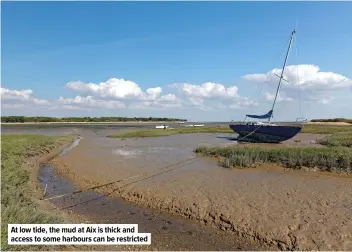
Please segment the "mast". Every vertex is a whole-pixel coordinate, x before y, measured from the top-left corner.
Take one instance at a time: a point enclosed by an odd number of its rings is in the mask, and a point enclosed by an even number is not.
[[[274,111],[274,109],[278,94],[280,88],[281,82],[283,78],[283,74],[285,69],[286,64],[290,50],[292,42],[293,37],[296,31],[294,30],[296,29],[294,29],[291,34],[290,40],[288,48],[285,59],[281,73],[281,75],[277,77],[279,77],[280,78],[279,83],[277,88],[275,97],[272,107],[272,111]],[[269,119],[269,123],[270,123],[272,116]]]

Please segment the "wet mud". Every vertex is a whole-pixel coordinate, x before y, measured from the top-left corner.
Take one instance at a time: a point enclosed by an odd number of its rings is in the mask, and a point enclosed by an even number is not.
[[[62,194],[79,189],[88,190],[83,193],[57,199],[52,203],[67,210],[89,216],[97,221],[139,223],[141,230],[152,233],[152,240],[156,247],[166,250],[213,250],[258,249],[262,246],[284,250],[352,250],[352,177],[328,176],[323,173],[288,170],[275,166],[266,166],[255,169],[227,169],[220,167],[212,158],[196,157],[192,150],[199,145],[223,146],[235,143],[223,134],[191,134],[152,138],[119,140],[106,138],[114,129],[100,129],[72,128],[70,134],[75,134],[83,137],[75,148],[56,158],[50,166],[41,168],[41,182],[51,178],[53,182],[48,183],[46,197]],[[317,146],[316,141],[322,135],[300,134],[296,138],[277,146]],[[172,170],[161,173],[158,169],[172,165]],[[196,237],[185,235],[183,231],[187,234],[196,233]],[[153,216],[160,216],[155,219],[148,220]],[[88,188],[97,187],[94,192]],[[175,216],[183,216],[188,221]]]
[[[203,251],[208,250],[224,250],[228,251],[245,250],[257,250],[264,249],[265,247],[235,236],[200,225],[192,221],[185,220],[178,217],[155,211],[149,210],[142,206],[132,205],[121,200],[113,199],[107,195],[97,193],[89,190],[74,194],[70,193],[79,191],[79,188],[66,179],[55,174],[54,167],[52,164],[43,164],[40,168],[38,174],[38,181],[42,190],[46,192],[45,197],[58,209],[80,215],[88,216],[90,221],[97,223],[139,223],[139,232],[147,232],[152,234],[152,245],[148,246],[135,246],[142,250],[199,250]],[[78,145],[80,140],[76,140],[71,146],[63,151],[60,155],[61,157]],[[119,250],[135,250],[130,246],[115,246]],[[57,195],[71,194],[66,196],[55,198]]]

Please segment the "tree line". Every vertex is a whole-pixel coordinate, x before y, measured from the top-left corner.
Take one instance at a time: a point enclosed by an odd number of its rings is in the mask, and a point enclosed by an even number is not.
[[[15,116],[1,116],[1,123],[19,123],[34,122],[32,123],[41,122],[141,122],[146,122],[169,121],[186,121],[188,120],[173,118],[148,117],[132,117],[134,118],[126,117],[66,117],[62,118],[50,117],[44,117],[36,116],[38,117]]]

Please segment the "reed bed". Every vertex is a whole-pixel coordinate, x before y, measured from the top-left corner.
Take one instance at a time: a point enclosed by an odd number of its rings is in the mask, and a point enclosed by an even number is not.
[[[324,145],[331,147],[340,146],[352,148],[352,132],[342,132],[344,133],[339,133],[328,136],[320,140],[318,140],[318,143]]]
[[[211,156],[220,158],[220,164],[225,167],[229,168],[236,167],[244,168],[251,167],[256,167],[264,163],[276,163],[287,168],[298,169],[309,168],[314,169],[318,169],[322,171],[337,172],[344,172],[351,173],[352,165],[352,149],[345,147],[333,147],[329,148],[309,147],[293,147],[273,148],[242,146],[235,145],[233,146],[219,148],[217,147],[198,147],[194,152],[207,156]]]
[[[164,129],[158,129],[142,130],[132,131],[122,132],[108,136],[108,137],[113,138],[134,138],[151,137],[166,136],[178,134],[202,133],[235,133],[228,127],[182,127],[184,128]]]

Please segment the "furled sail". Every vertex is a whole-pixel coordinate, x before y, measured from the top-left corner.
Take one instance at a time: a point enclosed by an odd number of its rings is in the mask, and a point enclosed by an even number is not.
[[[273,113],[273,110],[270,110],[267,114],[261,115],[246,115],[246,117],[261,119],[271,118]]]

